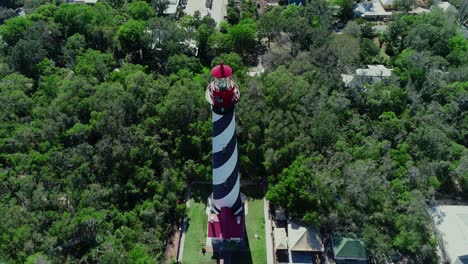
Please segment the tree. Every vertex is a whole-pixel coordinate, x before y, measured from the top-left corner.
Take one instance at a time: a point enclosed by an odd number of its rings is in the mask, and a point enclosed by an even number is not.
[[[78,56],[84,53],[86,45],[86,41],[84,36],[78,33],[76,33],[67,39],[67,41],[63,48],[64,60],[65,58],[66,64],[70,67],[74,67]]]
[[[0,7],[0,23],[2,23],[6,20],[15,16],[16,15],[13,9],[6,8],[4,7]]]
[[[209,36],[207,43],[208,48],[209,46],[208,54],[208,58],[213,58],[220,55],[224,53],[228,53],[234,50],[234,42],[230,34],[223,34],[219,32],[215,32]]]
[[[443,132],[438,129],[428,125],[424,125],[417,128],[408,136],[409,144],[414,148],[414,152],[413,152],[415,156],[423,155],[429,158],[434,159],[439,159],[447,155],[448,149],[448,141],[447,137]]]
[[[460,35],[457,35],[450,38],[449,43],[450,52],[447,56],[447,60],[453,65],[465,65],[468,61],[467,56],[468,58],[468,42],[464,37]]]
[[[366,64],[372,64],[375,60],[378,55],[379,55],[380,51],[379,47],[370,39],[366,38],[362,38],[360,42],[360,53],[359,55],[361,63]]]
[[[157,16],[161,17],[162,16],[163,16],[165,11],[166,11],[169,6],[170,3],[169,0],[151,0],[153,6],[156,11]]]
[[[21,6],[21,1],[19,0],[4,0],[6,1],[2,1],[2,3],[0,5],[1,6],[8,8],[12,8],[13,9],[18,7]]]
[[[268,39],[268,47],[270,47],[270,42],[276,37],[280,34],[284,26],[284,21],[281,21],[281,16],[282,8],[278,7],[273,8],[273,9],[261,16],[258,22],[258,35],[261,37],[267,37]]]
[[[142,20],[144,21],[149,19],[155,15],[155,13],[154,9],[149,6],[145,1],[136,1],[132,3],[131,3],[128,8],[128,13],[133,19],[138,20]]]
[[[102,53],[96,50],[88,49],[85,53],[77,58],[77,62],[75,68],[75,72],[86,77],[90,79],[94,79],[95,78],[99,81],[105,81],[110,72],[113,68],[114,64],[113,58],[111,54]]]
[[[38,7],[44,4],[50,2],[47,0],[23,0],[23,4],[24,8],[29,9],[33,9]]]
[[[300,155],[289,167],[284,169],[278,176],[278,182],[267,191],[266,197],[272,202],[286,208],[291,216],[298,218],[303,217],[307,212],[314,211],[323,211],[320,207],[326,203],[329,195],[328,191],[324,185],[320,182],[318,177],[308,166],[312,160]],[[317,218],[314,217],[315,223],[316,224]]]
[[[124,51],[129,52],[137,51],[142,48],[146,44],[145,31],[145,23],[141,21],[131,20],[121,25],[117,32],[117,37]]]
[[[334,0],[333,3],[338,6],[340,7],[340,17],[341,19],[346,21],[352,19],[354,15],[354,12],[353,7],[354,1],[348,0]]]
[[[23,36],[28,27],[32,25],[32,21],[26,18],[22,17],[18,17],[7,20],[4,25],[1,25],[0,30],[0,34],[2,37],[3,41],[5,41],[7,45],[11,47],[15,45]]]
[[[348,21],[348,22],[343,30],[343,33],[346,34],[350,35],[358,39],[360,38],[362,33],[361,32],[361,26],[355,22],[353,21]]]
[[[240,19],[242,20],[246,19],[250,19],[254,20],[257,19],[257,11],[256,2],[252,0],[242,0],[240,4],[241,4],[240,7],[241,10],[240,15]]]
[[[240,12],[239,8],[235,7],[228,7],[227,16],[227,18],[226,18],[229,24],[234,25],[236,25],[240,20]]]
[[[396,5],[397,9],[406,11],[407,12],[411,10],[416,2],[415,0],[396,0],[395,3],[395,7]]]
[[[178,54],[185,53],[189,54],[188,50],[189,50],[188,32],[176,25],[174,21],[164,18],[157,19],[149,21],[148,29],[150,32],[150,42],[152,46],[157,51],[153,53],[158,56],[155,57],[159,59],[164,65],[167,61],[168,57]],[[156,59],[153,56],[152,59]]]
[[[359,40],[352,36],[345,34],[337,35],[333,36],[330,45],[339,61],[341,67],[345,67],[348,65],[356,65],[359,59],[360,49]]]
[[[205,61],[208,56],[208,50],[210,46],[208,43],[210,36],[215,32],[214,28],[212,28],[205,24],[203,24],[199,26],[195,35],[198,44],[199,56]]]
[[[181,55],[174,55],[168,58],[167,69],[168,73],[177,73],[181,70],[186,69],[194,73],[199,73],[201,70],[201,66],[199,62],[196,58],[192,57],[188,57],[188,56],[183,54]]]
[[[228,65],[233,69],[234,73],[238,73],[236,74],[241,75],[246,69],[242,61],[242,58],[236,53],[232,52],[227,54],[221,54],[219,57],[215,57],[212,62],[211,65],[213,67],[221,63],[224,63]]]
[[[230,38],[233,42],[235,51],[245,58],[248,54],[249,55],[255,54],[256,40],[256,26],[253,20],[249,19],[244,19],[239,22],[239,24],[230,27],[228,34]]]
[[[37,64],[44,59],[46,55],[46,51],[42,46],[41,42],[37,40],[25,40],[21,39],[12,49],[9,59],[10,64],[12,65],[14,69],[30,77],[35,77],[37,73]]]
[[[79,33],[83,35],[88,36],[91,29],[95,23],[97,18],[95,13],[93,12],[93,8],[88,5],[64,4],[55,12],[54,17],[54,21],[59,24],[65,37],[71,36],[76,33]]]

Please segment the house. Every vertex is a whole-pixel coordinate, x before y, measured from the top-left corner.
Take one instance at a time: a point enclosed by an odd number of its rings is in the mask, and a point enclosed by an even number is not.
[[[391,77],[393,69],[389,69],[382,65],[368,65],[367,68],[356,69],[355,74],[342,74],[342,79],[346,87],[353,87],[359,85],[360,82],[375,82],[380,81],[384,78]]]
[[[371,20],[382,20],[390,17],[394,14],[393,13],[386,10],[383,5],[379,0],[374,0],[370,1],[365,1],[361,3],[358,3],[354,5],[354,16],[356,17],[360,17]]]
[[[458,264],[468,264],[468,206],[456,205],[440,205],[429,209],[431,215],[439,238],[439,243],[445,263]]]
[[[438,8],[442,9],[443,12],[446,13],[457,15],[458,15],[459,12],[456,7],[451,4],[452,3],[446,2],[439,2],[433,5],[432,5],[430,9],[433,10],[433,9]]]
[[[389,11],[390,10],[394,10],[396,8],[395,5],[395,0],[380,0],[380,2],[385,10]]]
[[[332,235],[332,246],[334,258],[336,264],[346,264],[350,263],[357,264],[367,264],[368,258],[364,244],[361,240],[348,236],[336,235]]]
[[[394,70],[386,68],[384,65],[366,65],[369,67],[366,69],[356,69],[356,74],[362,76],[370,77],[374,78],[378,78],[379,80],[384,77],[389,77],[392,75],[392,71]]]
[[[289,263],[316,263],[321,258],[324,251],[324,247],[321,236],[320,232],[315,228],[303,222],[299,221],[288,221],[288,235],[289,257]]]
[[[175,14],[177,12],[177,8],[179,5],[179,0],[169,0],[169,3],[166,10],[165,9],[164,14],[171,15]]]
[[[426,9],[421,7],[417,7],[412,10],[407,13],[418,15],[419,14],[423,14],[431,11],[428,9]]]

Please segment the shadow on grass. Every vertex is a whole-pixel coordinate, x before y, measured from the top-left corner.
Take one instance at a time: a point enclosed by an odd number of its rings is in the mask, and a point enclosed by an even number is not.
[[[194,201],[198,203],[202,203],[206,205],[207,201],[208,198],[212,191],[212,185],[210,184],[196,183],[198,184],[192,184],[191,189],[191,197]]]
[[[248,184],[250,185],[245,185],[241,186],[241,192],[245,194],[248,197],[252,199],[261,199],[264,197],[263,188],[262,184]]]
[[[238,252],[234,252],[232,255],[231,260],[232,263],[234,263],[253,264],[252,255],[250,249],[248,234],[246,233],[245,232],[244,240],[241,245]]]

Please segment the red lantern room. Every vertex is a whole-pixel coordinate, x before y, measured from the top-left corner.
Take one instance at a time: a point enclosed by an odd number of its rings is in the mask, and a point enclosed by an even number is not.
[[[240,93],[237,84],[233,81],[231,77],[233,72],[231,67],[222,63],[214,67],[211,72],[213,77],[211,81],[206,90],[206,98],[209,103],[213,106],[213,110],[218,112],[223,113],[227,112],[233,109],[234,105],[239,101],[240,97]]]

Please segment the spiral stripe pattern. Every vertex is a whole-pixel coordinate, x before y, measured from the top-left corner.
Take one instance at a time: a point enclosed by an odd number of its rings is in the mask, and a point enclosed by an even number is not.
[[[231,208],[233,213],[236,215],[240,213],[243,208],[240,193],[240,184],[237,142],[235,124],[235,114],[234,110],[225,113],[221,115],[212,111],[213,133],[213,156],[212,160],[213,170],[213,203],[215,211],[220,212],[223,207]]]

